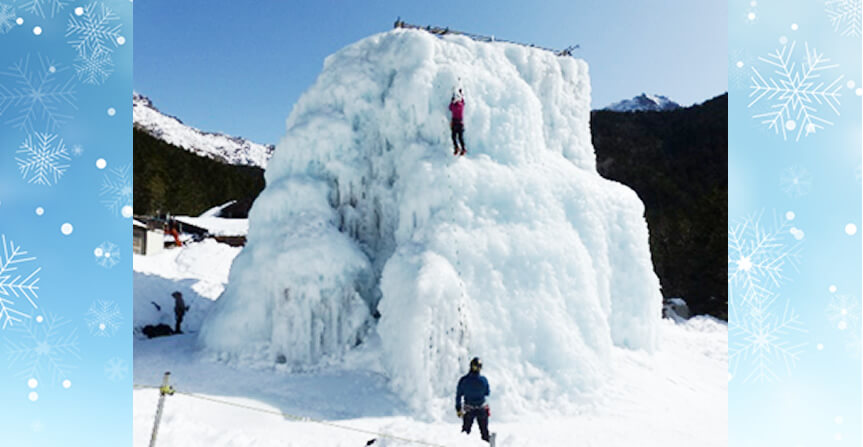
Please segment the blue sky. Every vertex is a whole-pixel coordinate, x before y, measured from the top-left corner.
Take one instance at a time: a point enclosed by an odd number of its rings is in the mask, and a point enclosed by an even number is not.
[[[202,129],[242,136],[264,143],[275,143],[283,135],[285,119],[302,92],[313,83],[326,56],[363,37],[389,30],[397,16],[410,23],[436,25],[554,48],[563,48],[576,43],[582,46],[575,54],[590,63],[594,108],[644,92],[663,94],[684,105],[700,102],[727,91],[727,4],[723,0],[640,2],[620,0],[597,2],[552,1],[532,2],[507,0],[462,2],[454,1],[421,2],[373,1],[272,1],[241,3],[223,0],[148,0],[135,3],[134,89],[152,98],[160,109]]]

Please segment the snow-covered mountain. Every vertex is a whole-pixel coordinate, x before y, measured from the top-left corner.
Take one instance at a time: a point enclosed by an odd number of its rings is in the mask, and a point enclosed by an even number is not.
[[[177,118],[160,112],[146,96],[133,92],[133,116],[135,126],[141,128],[156,138],[199,155],[234,165],[242,165],[257,166],[265,169],[274,149],[274,145],[263,145],[240,138],[218,133],[205,132],[187,125]]]
[[[646,111],[667,111],[677,109],[681,107],[680,105],[666,97],[661,95],[650,95],[644,93],[631,99],[624,100],[614,103],[603,109],[604,110],[623,112]]]

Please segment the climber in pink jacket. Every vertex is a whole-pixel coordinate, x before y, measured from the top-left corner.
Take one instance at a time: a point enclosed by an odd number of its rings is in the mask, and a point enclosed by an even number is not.
[[[463,120],[464,100],[461,88],[459,89],[457,94],[453,94],[449,107],[452,115],[451,124],[451,135],[454,147],[454,155],[465,155],[466,153],[463,134],[464,132]],[[460,149],[458,144],[457,139],[462,144]]]

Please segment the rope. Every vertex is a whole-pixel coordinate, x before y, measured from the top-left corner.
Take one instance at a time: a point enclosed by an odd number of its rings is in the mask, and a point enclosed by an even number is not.
[[[455,266],[457,277],[460,287],[460,296],[461,300],[458,304],[458,321],[460,332],[460,342],[465,342],[467,338],[467,328],[466,324],[461,324],[464,322],[463,318],[467,301],[466,290],[466,285],[462,277],[461,250],[461,245],[456,238],[455,257]],[[450,181],[448,183],[450,194],[450,224],[455,228],[456,220],[455,205],[456,203],[451,172],[453,164],[449,164],[447,172],[447,176]],[[457,238],[460,235],[453,235]]]
[[[309,422],[344,430],[351,431],[383,438],[387,438],[410,443],[435,447],[447,447],[441,444],[437,444],[398,436],[334,423],[327,421],[304,416],[299,416],[276,410],[271,410],[228,401],[203,395],[175,390],[174,394],[186,396],[192,398],[219,404],[272,415],[280,416],[284,418],[299,422]],[[160,390],[161,388],[157,386],[135,384],[132,389],[147,389]]]

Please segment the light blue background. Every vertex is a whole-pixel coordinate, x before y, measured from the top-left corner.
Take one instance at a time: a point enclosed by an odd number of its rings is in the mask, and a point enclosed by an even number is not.
[[[861,294],[861,185],[857,176],[861,161],[861,100],[854,90],[861,86],[861,37],[844,36],[832,29],[823,1],[790,2],[777,0],[737,1],[729,2],[729,223],[763,212],[762,222],[771,223],[775,212],[780,219],[788,210],[796,214],[793,225],[806,233],[801,243],[799,271],[789,271],[788,280],[779,288],[778,313],[787,301],[800,315],[806,332],[792,333],[786,341],[803,345],[800,362],[787,373],[781,365],[776,381],[746,383],[738,373],[729,383],[729,446],[784,446],[861,445],[861,354],[847,349],[849,334],[838,331],[827,315],[831,284],[856,301],[858,314]],[[765,110],[763,101],[749,109],[752,66],[756,66],[764,77],[773,76],[772,68],[758,59],[781,47],[780,38],[797,41],[796,56],[804,55],[804,41],[840,66],[822,73],[822,81],[830,82],[842,74],[840,117],[824,105],[818,106],[819,114],[835,124],[795,142],[796,132],[789,133],[787,142],[751,116]],[[779,181],[783,172],[792,165],[807,169],[812,181],[807,194],[794,198],[784,193]],[[844,231],[847,223],[854,223],[859,231],[851,237]],[[740,341],[730,332],[729,344]],[[859,315],[853,329],[860,330]],[[854,89],[846,87],[849,80],[855,83]],[[738,69],[736,61],[744,61],[744,67]],[[747,15],[754,12],[754,21]]]
[[[0,332],[0,446],[62,445],[113,446],[131,445],[132,404],[131,381],[132,358],[131,329],[131,220],[109,210],[102,202],[101,186],[108,169],[131,164],[132,4],[129,0],[110,0],[103,2],[118,15],[126,43],[113,52],[114,72],[104,84],[93,86],[74,81],[77,110],[72,110],[74,118],[57,131],[67,146],[81,145],[85,152],[80,156],[71,155],[70,168],[55,186],[27,184],[18,171],[15,156],[25,134],[6,123],[14,114],[14,106],[0,116],[0,232],[37,258],[34,265],[42,267],[37,315],[55,314],[67,320],[77,332],[80,359],[70,357],[63,359],[76,367],[63,377],[53,380],[49,369],[39,379],[37,402],[30,402],[27,378],[19,375],[21,362],[11,365],[6,349],[7,342],[20,341],[21,334],[8,330]],[[73,75],[74,48],[67,43],[66,25],[75,7],[86,6],[89,2],[70,2],[57,16],[42,18],[24,11],[19,0],[16,12],[26,21],[0,37],[0,72],[4,72],[27,54],[31,54],[30,66],[39,66],[37,55],[47,56],[69,70],[58,74],[63,78]],[[112,301],[119,305],[123,320],[113,337],[101,337],[91,334],[86,323],[86,313],[95,300]],[[97,265],[93,250],[106,240],[120,246],[121,262],[110,270]],[[123,380],[110,380],[105,371],[106,361],[119,357],[128,368]],[[60,228],[66,221],[75,227],[70,236],[62,235]],[[12,89],[14,80],[0,74],[0,84]],[[104,171],[95,167],[98,158],[104,158],[108,165]],[[37,24],[44,32],[38,37],[31,31]],[[61,386],[63,378],[72,381],[67,390]],[[45,209],[44,216],[34,213],[37,206]],[[108,108],[116,109],[116,116],[107,115]]]

